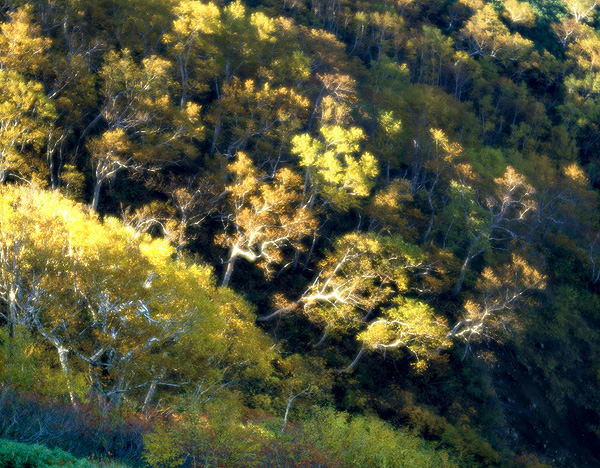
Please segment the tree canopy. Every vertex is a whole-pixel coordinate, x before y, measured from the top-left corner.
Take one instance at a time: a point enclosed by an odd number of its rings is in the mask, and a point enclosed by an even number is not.
[[[80,413],[91,406],[104,417],[157,414],[147,439],[146,461],[159,467],[201,463],[257,466],[280,453],[315,467],[330,456],[330,466],[415,466],[403,455],[370,456],[368,429],[421,456],[430,449],[414,442],[404,431],[438,444],[437,466],[532,467],[592,463],[600,445],[599,365],[600,223],[597,194],[600,187],[600,23],[595,0],[414,1],[298,0],[101,0],[8,0],[0,8],[0,412],[29,391]],[[305,435],[320,417],[333,425],[311,437]],[[17,429],[0,424],[0,438]]]

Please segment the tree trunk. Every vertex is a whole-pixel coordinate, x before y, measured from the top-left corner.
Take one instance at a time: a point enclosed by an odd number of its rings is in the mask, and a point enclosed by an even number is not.
[[[103,180],[99,179],[95,182],[94,187],[93,194],[92,205],[91,207],[93,211],[97,211],[99,200],[100,193]]]
[[[155,392],[157,384],[157,380],[153,380],[150,384],[150,386],[146,395],[142,408],[142,412],[144,412],[149,405]]]
[[[57,342],[56,348],[59,355],[59,359],[62,370],[66,378],[67,382],[67,388],[69,396],[71,403],[75,408],[76,404],[75,397],[72,387],[70,379],[70,371],[68,361],[68,349],[61,344]]]
[[[237,259],[237,255],[232,255],[227,263],[227,266],[226,271],[223,278],[222,287],[228,287],[234,268],[235,263]]]
[[[163,378],[165,374],[165,370],[163,369],[150,384],[150,386],[147,393],[142,407],[142,412],[143,410],[144,412],[151,402],[152,399],[156,390],[157,385],[159,381]]]
[[[292,397],[288,398],[282,427],[281,431],[282,433],[285,429],[287,425],[288,418],[290,409],[293,402],[295,398],[293,395]]]
[[[13,338],[17,321],[17,309],[16,296],[18,291],[18,287],[12,283],[9,294],[9,302],[8,307],[9,317],[8,330],[9,338]]]
[[[352,363],[345,368],[334,371],[336,373],[341,373],[350,372],[357,364],[365,352],[365,348],[363,346],[355,358]]]
[[[473,243],[469,249],[469,250],[461,268],[459,278],[452,291],[452,296],[457,296],[461,290],[463,285],[466,274],[469,266],[472,260],[484,251],[484,249],[481,249],[475,253],[474,250],[476,243]]]
[[[125,386],[125,375],[127,366],[123,366],[122,370],[119,374],[116,380],[113,393],[110,397],[110,402],[111,410],[115,411],[119,408],[122,398],[123,393]]]

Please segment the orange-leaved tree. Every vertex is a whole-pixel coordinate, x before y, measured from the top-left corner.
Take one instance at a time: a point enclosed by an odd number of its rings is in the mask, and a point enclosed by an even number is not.
[[[266,174],[262,173],[255,168],[248,156],[240,152],[234,162],[228,166],[233,179],[231,184],[226,187],[229,192],[229,212],[224,215],[227,225],[226,232],[216,238],[219,244],[229,248],[227,266],[222,283],[224,287],[228,286],[232,276],[236,260],[241,257],[251,262],[255,262],[269,275],[275,265],[281,265],[284,259],[282,249],[288,244],[300,249],[303,238],[312,235],[316,228],[316,220],[312,211],[304,204],[301,177],[288,169],[280,169],[269,181]]]

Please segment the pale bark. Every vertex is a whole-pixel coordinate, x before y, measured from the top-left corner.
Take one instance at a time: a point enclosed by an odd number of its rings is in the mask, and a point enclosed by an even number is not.
[[[349,372],[354,369],[354,368],[365,353],[366,349],[364,346],[359,352],[353,361],[345,368],[336,370],[335,372],[338,373],[344,373]]]
[[[286,409],[285,411],[283,423],[281,431],[283,432],[285,429],[287,425],[290,410],[294,401],[294,400],[303,395],[306,394],[310,393],[310,385],[298,393],[292,395],[291,392],[287,400]]]
[[[229,284],[232,276],[236,260],[237,260],[237,255],[232,254],[227,264],[226,272],[225,272],[222,283],[222,287],[226,288]]]

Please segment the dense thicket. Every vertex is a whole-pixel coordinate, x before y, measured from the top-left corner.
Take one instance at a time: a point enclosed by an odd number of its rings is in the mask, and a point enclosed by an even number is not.
[[[595,1],[384,0],[380,3],[351,0],[220,1],[174,0],[7,0],[1,5],[0,60],[0,407],[26,389],[95,418],[148,416],[145,461],[155,465],[230,463],[281,464],[348,466],[415,466],[433,459],[432,466],[541,466],[537,459],[560,466],[593,466],[600,447],[600,231],[597,192],[600,187],[600,63],[599,19]],[[3,435],[58,444],[42,431],[36,435],[9,425]],[[373,434],[398,449],[375,459]],[[415,434],[438,445],[439,452],[416,441]],[[330,433],[313,425],[327,418]]]

